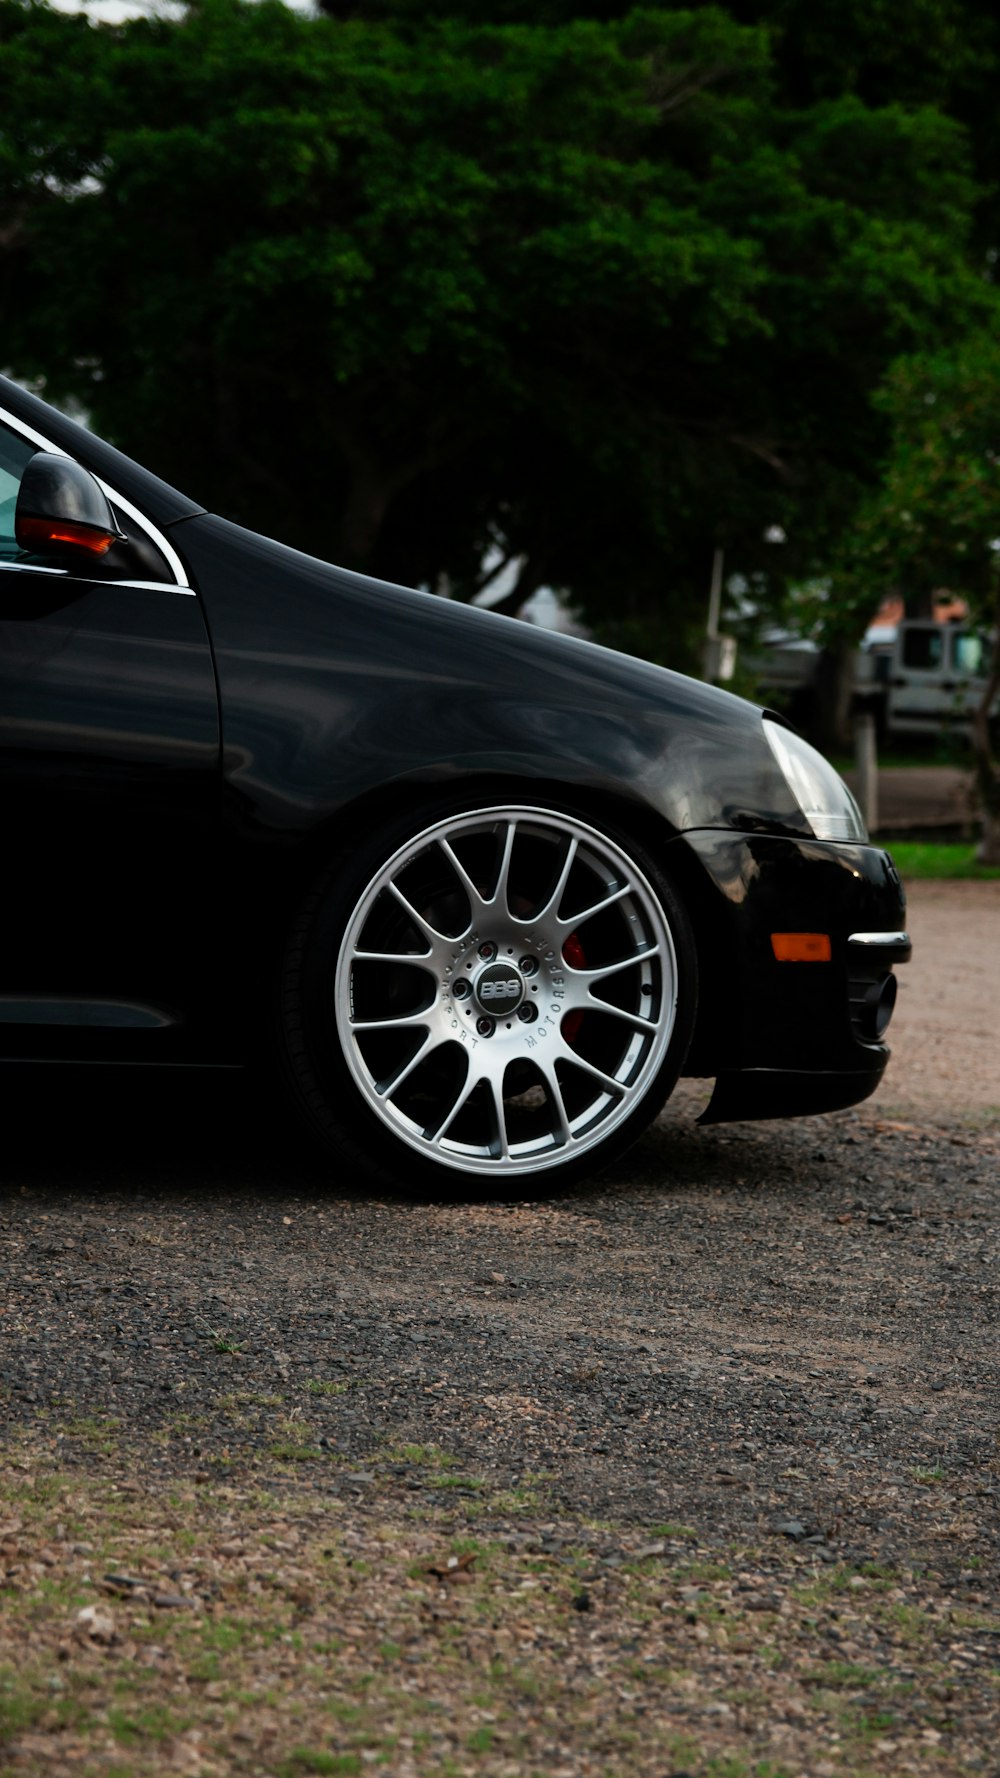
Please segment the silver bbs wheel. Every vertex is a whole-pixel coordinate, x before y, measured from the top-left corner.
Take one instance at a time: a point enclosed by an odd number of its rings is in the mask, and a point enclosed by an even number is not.
[[[665,1060],[677,1013],[678,970],[674,944],[661,899],[626,851],[610,838],[566,814],[527,807],[497,807],[443,819],[406,841],[370,881],[347,920],[336,968],[336,1030],[349,1068],[367,1106],[393,1135],[437,1165],[488,1176],[561,1166],[599,1146],[631,1116],[655,1083]]]

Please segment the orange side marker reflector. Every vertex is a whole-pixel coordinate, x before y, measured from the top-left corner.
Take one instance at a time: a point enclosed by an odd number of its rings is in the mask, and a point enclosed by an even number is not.
[[[803,962],[829,962],[831,958],[831,943],[829,935],[821,933],[773,933],[771,941],[775,958],[780,962],[792,961]]]

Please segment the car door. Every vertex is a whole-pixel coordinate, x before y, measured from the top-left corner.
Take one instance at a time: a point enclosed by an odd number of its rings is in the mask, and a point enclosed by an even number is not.
[[[970,629],[955,627],[949,631],[949,661],[957,719],[969,724],[986,691],[986,672],[989,660],[989,647],[985,637]]]
[[[107,565],[52,566],[17,549],[13,516],[21,473],[42,439],[0,421],[0,818],[3,824],[3,930],[0,936],[0,1053],[145,1050],[150,1057],[199,1047],[208,1019],[217,917],[220,776],[218,704],[210,647],[200,604],[172,547],[129,503],[107,490],[128,544],[109,554]]]
[[[891,676],[888,705],[888,727],[890,733],[933,733],[940,724],[946,700],[942,692],[942,682],[945,677],[945,632],[942,626],[933,622],[923,623],[914,621],[901,624],[897,640],[897,650]]]

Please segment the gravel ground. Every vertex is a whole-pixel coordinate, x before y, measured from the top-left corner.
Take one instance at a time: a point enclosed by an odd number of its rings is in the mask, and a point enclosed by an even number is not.
[[[878,1113],[893,1108],[933,1123],[947,1121],[1000,1124],[1000,881],[917,882],[908,887],[908,925],[915,947],[913,962],[899,971],[900,992],[891,1032],[893,1057],[874,1106]]]
[[[925,1545],[929,1507],[946,1509],[962,1532],[935,1550],[936,1561],[998,1557],[997,1130],[941,1131],[868,1115],[708,1130],[663,1125],[643,1144],[624,1177],[536,1203],[396,1203],[329,1188],[300,1161],[289,1164],[272,1129],[233,1138],[254,1116],[231,1080],[201,1103],[177,1086],[165,1102],[149,1087],[141,1121],[125,1124],[119,1099],[105,1086],[59,1125],[40,1180],[24,1131],[17,1165],[9,1126],[6,1165],[20,1181],[6,1214],[5,1392],[13,1421],[46,1426],[58,1414],[113,1415],[134,1461],[171,1473],[240,1464],[275,1445],[275,1418],[302,1416],[301,1438],[364,1464],[380,1441],[439,1444],[505,1485],[544,1470],[560,1507],[636,1522],[676,1518],[725,1535],[755,1535],[774,1521],[796,1518],[838,1550],[875,1556]],[[86,1446],[67,1437],[64,1455],[86,1463]],[[258,1407],[229,1399],[251,1388],[267,1399]]]
[[[1000,1194],[1000,884],[919,885],[910,900],[917,957],[903,977],[896,1058],[880,1098],[854,1112],[784,1123],[695,1128],[702,1088],[686,1083],[654,1130],[624,1164],[591,1187],[529,1201],[378,1201],[350,1180],[329,1181],[237,1075],[185,1079],[16,1072],[6,1111],[0,1237],[4,1276],[2,1392],[12,1448],[44,1449],[51,1464],[84,1477],[139,1476],[145,1484],[247,1483],[263,1463],[361,1511],[388,1486],[406,1503],[441,1497],[426,1454],[432,1448],[492,1490],[538,1489],[547,1515],[614,1524],[625,1537],[680,1523],[704,1544],[806,1555],[815,1566],[873,1563],[924,1575],[926,1589],[979,1609],[996,1606],[1000,1560],[1000,1372],[997,1205]],[[995,1671],[997,1643],[986,1634],[961,1658]],[[986,1735],[962,1756],[981,1771],[1000,1772]]]

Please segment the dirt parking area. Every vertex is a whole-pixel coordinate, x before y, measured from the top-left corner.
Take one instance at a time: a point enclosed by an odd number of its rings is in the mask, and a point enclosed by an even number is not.
[[[913,963],[899,971],[900,991],[891,1033],[893,1059],[875,1105],[882,1112],[890,1106],[934,1120],[1000,1121],[1000,881],[920,882],[909,886],[907,920],[915,948]]]
[[[1000,884],[927,885],[910,896],[915,960],[902,974],[892,1070],[877,1101],[828,1119],[697,1128],[700,1088],[687,1086],[629,1161],[589,1188],[528,1201],[377,1201],[350,1179],[329,1180],[239,1079],[58,1082],[22,1076],[4,1114],[1,1332],[8,1485],[0,1500],[0,1766],[20,1774],[389,1772],[403,1778],[655,1773],[717,1778],[858,1778],[865,1773],[996,1774],[1000,1694],[1000,1240]]]

